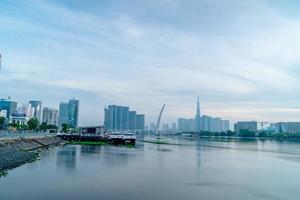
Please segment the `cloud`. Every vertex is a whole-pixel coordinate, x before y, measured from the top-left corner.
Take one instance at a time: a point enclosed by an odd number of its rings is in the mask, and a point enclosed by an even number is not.
[[[85,104],[81,104],[81,109],[91,111],[97,106],[95,114],[83,112],[82,121],[87,125],[89,120],[95,122],[99,120],[90,119],[98,116],[100,121],[104,120],[101,113],[104,106],[111,103],[125,104],[146,114],[148,122],[154,121],[162,104],[167,103],[166,121],[174,121],[178,117],[194,117],[195,97],[200,95],[202,108],[207,114],[228,118],[234,121],[241,119],[273,120],[284,121],[290,119],[296,120],[295,115],[298,111],[297,100],[300,96],[297,90],[299,70],[299,18],[286,16],[282,9],[268,1],[179,1],[134,1],[117,3],[113,1],[105,5],[98,1],[88,5],[83,1],[75,5],[71,2],[64,4],[58,1],[43,1],[5,2],[1,5],[6,8],[0,11],[0,20],[1,26],[0,43],[4,58],[5,74],[0,74],[0,85],[13,86],[16,81],[31,83],[22,87],[25,91],[34,85],[43,85],[33,91],[35,98],[43,98],[43,90],[48,87],[58,91],[69,91],[70,97],[79,95]],[[45,103],[50,105],[63,100],[67,97],[59,92],[56,97]],[[6,91],[5,95],[17,96],[17,91]],[[96,100],[101,102],[95,104]]]

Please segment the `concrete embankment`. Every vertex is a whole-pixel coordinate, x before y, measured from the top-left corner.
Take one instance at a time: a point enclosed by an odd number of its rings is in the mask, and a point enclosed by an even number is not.
[[[8,170],[22,165],[23,164],[36,160],[38,156],[37,150],[41,148],[46,148],[53,145],[58,145],[64,142],[59,138],[55,136],[50,136],[52,137],[42,137],[26,138],[8,139],[0,140],[0,173],[6,170]]]

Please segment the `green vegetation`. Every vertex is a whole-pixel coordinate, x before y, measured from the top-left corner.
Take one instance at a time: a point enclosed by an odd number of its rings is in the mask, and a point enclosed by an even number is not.
[[[40,157],[39,154],[40,156],[39,152],[34,152],[34,156],[33,157],[29,162],[30,163],[32,163],[38,160],[39,160]]]
[[[2,177],[6,177],[8,174],[7,170],[3,170],[1,171],[0,172],[0,179]]]
[[[64,123],[63,125],[62,123],[62,129],[63,133],[68,133],[70,128],[68,124]]]
[[[240,130],[239,135],[241,137],[256,137],[256,133],[254,131],[246,130]]]
[[[55,125],[50,125],[52,124],[48,125],[46,122],[42,122],[39,126],[39,128],[40,130],[45,132],[46,131],[51,129],[54,130],[58,130],[58,127]]]
[[[131,148],[135,148],[135,146],[131,144],[125,144],[124,147]]]
[[[71,141],[66,144],[81,145],[94,145],[97,146],[106,145],[110,144],[106,141]]]
[[[199,136],[216,137],[233,137],[258,138],[273,139],[277,139],[284,140],[282,139],[293,140],[300,140],[300,132],[298,133],[287,133],[283,132],[281,133],[277,133],[265,131],[260,131],[256,132],[247,130],[240,130],[239,134],[232,131],[222,132],[211,132],[203,131],[199,133],[195,133],[191,132],[190,134],[195,134],[195,136]]]
[[[107,145],[111,144],[107,141],[71,141],[66,144],[79,145],[84,145],[99,146]],[[122,144],[118,145],[118,146],[130,148],[134,148],[136,147],[132,144],[128,143],[129,144]]]
[[[36,130],[38,128],[39,124],[39,123],[38,119],[34,118],[31,118],[27,123],[29,131],[30,130]]]
[[[4,130],[5,120],[7,120],[3,117],[0,117],[0,130]]]

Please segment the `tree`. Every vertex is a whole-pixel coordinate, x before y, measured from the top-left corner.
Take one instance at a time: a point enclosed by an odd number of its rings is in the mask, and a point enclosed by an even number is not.
[[[69,125],[64,123],[63,125],[62,123],[62,131],[65,133],[67,133],[69,129]]]
[[[28,125],[24,124],[22,124],[21,126],[20,124],[20,129],[23,130],[28,130]]]
[[[0,117],[0,129],[3,130],[4,130],[5,123],[6,119],[4,117]]]
[[[245,130],[240,130],[239,135],[239,136],[244,137],[255,137],[256,135],[254,131],[249,131],[251,130],[243,129]]]
[[[39,127],[42,131],[46,131],[48,128],[47,123],[46,122],[42,122],[39,126]]]
[[[48,126],[47,124],[47,129],[52,129],[57,130],[58,128],[56,125],[50,124]]]
[[[38,119],[34,118],[31,118],[27,123],[29,130],[36,130],[39,125],[39,123]]]

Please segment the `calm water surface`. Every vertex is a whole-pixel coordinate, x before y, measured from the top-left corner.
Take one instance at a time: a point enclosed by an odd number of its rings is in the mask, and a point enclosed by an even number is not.
[[[173,138],[169,138],[165,140],[178,145],[159,145],[148,143],[138,142],[136,148],[132,149],[112,146],[85,146],[73,145],[57,147],[50,150],[44,150],[39,161],[22,166],[9,172],[8,176],[0,179],[0,199],[7,200],[13,199],[36,200],[68,199],[77,200],[101,199],[108,200],[112,199],[151,200],[155,199],[172,200],[195,199],[214,200],[220,199],[255,200],[269,199],[276,200],[300,199],[300,143],[290,142],[264,141],[250,140],[246,141],[228,140],[210,140],[206,139],[192,140]]]

